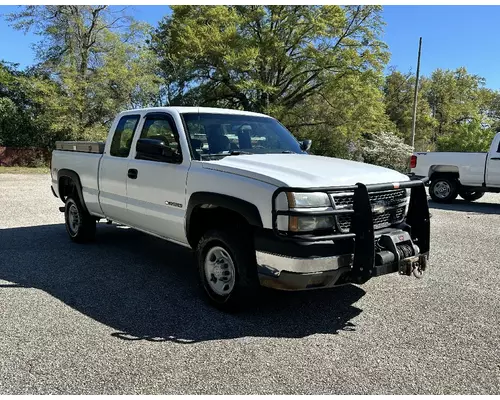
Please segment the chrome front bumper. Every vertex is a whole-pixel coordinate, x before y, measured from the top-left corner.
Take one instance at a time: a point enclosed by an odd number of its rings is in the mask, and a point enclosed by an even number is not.
[[[257,251],[256,254],[260,284],[267,287],[283,290],[303,290],[332,287],[336,285],[341,275],[350,271],[353,260],[353,255],[349,254],[325,257],[305,258],[298,258],[283,256],[265,252]]]

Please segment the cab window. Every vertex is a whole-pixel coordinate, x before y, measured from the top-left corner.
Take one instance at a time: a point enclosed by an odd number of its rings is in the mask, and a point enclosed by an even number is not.
[[[128,157],[130,150],[135,130],[140,117],[139,115],[127,115],[122,117],[119,121],[115,130],[110,148],[110,155],[116,157],[120,157],[124,158]]]
[[[179,136],[175,128],[173,120],[167,116],[151,116],[146,118],[141,133],[140,138],[143,138],[160,140],[171,149],[174,154],[181,155],[181,150],[179,140]]]

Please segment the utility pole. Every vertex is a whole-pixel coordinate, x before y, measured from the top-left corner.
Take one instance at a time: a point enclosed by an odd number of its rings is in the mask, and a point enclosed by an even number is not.
[[[412,129],[412,139],[411,141],[412,151],[414,151],[415,134],[416,126],[416,114],[417,110],[418,90],[419,77],[420,65],[421,50],[422,42],[422,37],[420,37],[419,42],[418,58],[417,63],[417,68],[415,85],[414,102],[413,108]]]

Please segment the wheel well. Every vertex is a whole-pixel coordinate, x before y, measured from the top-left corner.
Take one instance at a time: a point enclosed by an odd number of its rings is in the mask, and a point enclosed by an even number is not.
[[[458,167],[449,165],[434,165],[430,167],[429,174],[428,174],[430,181],[434,180],[441,177],[452,178],[459,180],[459,172]]]
[[[195,248],[204,233],[211,229],[224,229],[230,226],[236,226],[240,229],[249,230],[251,226],[245,218],[239,213],[224,207],[215,206],[208,204],[202,204],[204,205],[199,205],[193,210],[189,219],[189,225],[187,228],[188,235],[187,239],[192,248]]]
[[[454,179],[458,181],[459,181],[459,175],[457,171],[457,173],[451,172],[434,172],[430,177],[430,181],[437,180],[435,179],[442,178]]]
[[[71,177],[65,176],[63,176],[59,178],[59,196],[62,201],[65,202],[67,198],[71,195],[77,194],[76,184]]]

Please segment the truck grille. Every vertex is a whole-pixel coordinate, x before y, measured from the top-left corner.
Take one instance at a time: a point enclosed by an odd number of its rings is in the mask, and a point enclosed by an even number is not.
[[[372,205],[374,229],[381,229],[402,222],[404,218],[404,214],[406,206],[406,189],[398,189],[386,191],[369,193],[370,201]],[[353,205],[353,192],[346,192],[344,193],[332,193],[332,199],[336,209],[352,209]],[[351,221],[352,215],[340,215],[336,217],[337,229],[344,234],[350,231]]]

